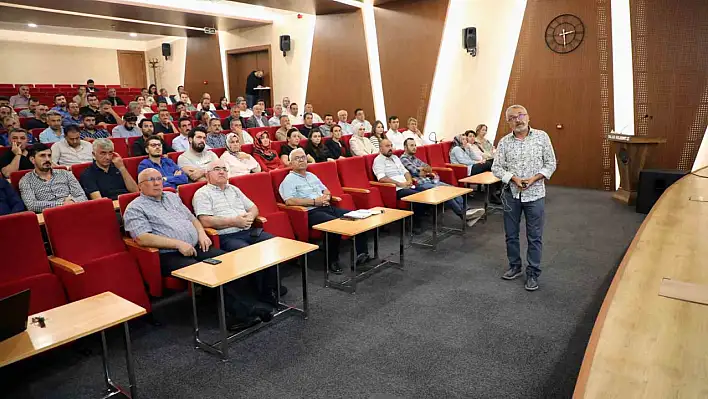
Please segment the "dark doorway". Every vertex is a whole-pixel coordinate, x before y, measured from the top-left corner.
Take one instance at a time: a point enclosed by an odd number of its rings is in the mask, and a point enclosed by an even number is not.
[[[264,86],[271,87],[271,90],[266,90],[262,91],[261,98],[265,100],[267,108],[272,106],[272,90],[270,45],[266,45],[232,50],[227,51],[227,64],[229,80],[229,100],[233,101],[239,96],[245,96],[246,79],[251,72],[259,69],[264,71]]]

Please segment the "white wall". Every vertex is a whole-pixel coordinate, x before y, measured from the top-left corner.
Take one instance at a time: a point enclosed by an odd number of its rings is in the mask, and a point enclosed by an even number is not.
[[[494,140],[513,62],[527,0],[451,0],[449,6],[430,98],[424,131],[437,133],[438,140],[449,139],[468,129],[473,129],[479,124],[486,124],[488,128],[488,139]],[[466,27],[476,27],[478,51],[476,58],[470,55],[462,48],[462,30]]]
[[[158,84],[158,88],[166,88],[170,94],[176,94],[177,90],[177,86],[183,85],[185,73],[186,58],[187,38],[169,38],[169,39],[153,41],[147,45],[151,47],[146,51],[146,62],[152,59],[159,59],[157,71],[157,80],[153,75],[153,69],[148,66],[148,82]],[[171,43],[171,57],[166,60],[162,54],[161,43]]]
[[[251,28],[238,29],[220,33],[220,41],[222,54],[229,50],[270,44],[271,48],[272,67],[271,71],[272,77],[271,82],[274,102],[279,103],[284,96],[289,96],[292,102],[304,103],[306,95],[315,24],[315,15],[303,14],[302,19],[298,19],[295,15],[280,16],[275,19],[272,25],[268,25]],[[291,50],[284,58],[279,49],[279,37],[286,34],[291,36]],[[224,81],[228,83],[228,72],[224,66]]]

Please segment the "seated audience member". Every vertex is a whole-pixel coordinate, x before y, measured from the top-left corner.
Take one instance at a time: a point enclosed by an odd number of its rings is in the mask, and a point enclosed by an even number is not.
[[[70,102],[68,106],[69,111],[69,115],[67,118],[63,118],[62,122],[62,126],[65,128],[70,125],[74,125],[82,127],[83,123],[83,118],[79,113],[80,108],[78,104],[74,102]]]
[[[9,98],[9,106],[14,109],[24,109],[29,108],[29,101],[31,97],[30,94],[29,86],[25,85],[21,85],[19,88],[18,93]]]
[[[155,104],[155,100],[153,96],[151,96],[147,88],[142,88],[141,91],[141,96],[143,97],[145,104],[146,107],[151,110],[152,109],[151,107]],[[148,111],[151,112],[153,111]]]
[[[189,142],[188,138],[189,134],[192,129],[192,124],[191,119],[184,117],[179,119],[178,123],[180,135],[174,138],[172,142],[172,147],[175,151],[180,152],[186,151],[189,147]]]
[[[0,179],[0,216],[25,211],[25,206],[20,197],[10,183],[5,179]]]
[[[93,79],[88,79],[87,82],[86,88],[89,93],[92,93],[99,92],[99,88],[95,87],[95,83]]]
[[[95,159],[92,165],[85,169],[80,176],[80,182],[87,197],[92,200],[102,198],[108,198],[115,200],[122,194],[137,192],[138,187],[135,181],[126,168],[120,155],[114,152],[114,145],[112,141],[106,138],[99,138],[94,141],[92,145],[93,149],[93,155]]]
[[[349,149],[345,146],[342,140],[342,130],[341,126],[337,125],[333,125],[331,132],[332,134],[329,140],[325,144],[331,158],[336,160],[340,157],[347,157],[351,156]]]
[[[263,108],[257,103],[253,108],[253,115],[247,119],[247,128],[261,128],[269,126],[268,118],[263,115]]]
[[[324,123],[318,127],[323,137],[330,137],[331,135],[331,130],[334,125],[333,116],[330,114],[326,114],[324,117]]]
[[[189,137],[190,148],[178,157],[178,164],[188,176],[191,181],[201,181],[205,180],[206,166],[211,162],[218,159],[218,155],[206,148],[206,137],[207,133],[205,128],[197,127],[190,132]]]
[[[385,134],[384,130],[385,130],[383,123],[377,119],[374,124],[369,139],[377,153],[379,152],[380,148],[380,141],[385,138]]]
[[[287,110],[288,110],[291,103],[289,97],[283,97],[282,102],[282,106],[283,108],[286,112],[287,114]]]
[[[138,183],[141,195],[129,204],[124,214],[125,228],[139,245],[158,248],[162,275],[168,276],[174,271],[198,262],[225,254],[225,251],[212,247],[212,242],[206,234],[202,225],[181,201],[177,194],[163,191],[162,180],[158,170],[146,169],[138,175]],[[226,298],[225,304],[229,314],[227,325],[230,330],[237,330],[252,326],[261,320],[268,321],[272,319],[272,305],[258,305],[243,295],[245,283],[238,280],[225,284]]]
[[[349,144],[351,152],[354,156],[362,156],[376,153],[374,146],[368,138],[364,136],[365,132],[365,126],[362,124],[358,124],[356,128],[354,136],[352,134]]]
[[[175,111],[178,115],[178,119],[181,118],[186,117],[191,119],[191,115],[192,116],[190,111],[188,111],[186,106],[183,102],[179,101],[175,104]]]
[[[58,112],[62,118],[67,117],[69,114],[67,106],[67,102],[64,94],[58,93],[59,94],[55,94],[54,99],[55,105],[51,110]]]
[[[135,101],[139,104],[140,108],[140,114],[136,113],[136,115],[142,115],[146,114],[153,113],[153,111],[151,107],[147,105],[146,97],[143,95],[139,95],[138,97],[137,95]]]
[[[138,173],[148,169],[153,169],[158,171],[163,177],[163,186],[168,187],[175,188],[179,185],[188,183],[188,175],[176,164],[169,157],[163,156],[163,152],[162,147],[163,143],[159,136],[154,135],[148,138],[145,142],[145,151],[148,155],[147,159],[142,160],[138,166]]]
[[[247,103],[245,99],[241,99],[238,103],[240,116],[243,120],[247,120],[253,116],[254,114],[252,110],[247,108]]]
[[[276,152],[271,149],[271,142],[267,132],[263,131],[264,132],[257,133],[255,138],[253,152],[254,157],[261,167],[261,170],[265,172],[286,167]]]
[[[269,119],[269,117],[264,100],[260,99],[261,100],[258,100],[256,104],[259,105],[262,111],[262,115],[268,119]]]
[[[318,128],[314,127],[308,139],[308,143],[305,150],[307,155],[315,160],[316,163],[335,160],[331,156],[327,147],[324,145],[322,136]]]
[[[126,105],[122,99],[116,95],[116,89],[114,88],[111,88],[107,89],[107,96],[105,100],[110,102],[112,106],[124,106]]]
[[[2,118],[2,124],[3,128],[9,132],[15,129],[20,129],[21,127],[19,119],[16,115],[9,115]],[[4,142],[2,145],[6,145]]]
[[[38,104],[36,108],[34,117],[25,122],[25,124],[28,130],[37,129],[41,128],[45,130],[48,126],[46,116],[48,111],[48,107],[42,104]]]
[[[408,130],[403,132],[403,136],[404,140],[408,138],[411,138],[415,140],[417,146],[423,146],[429,144],[434,144],[424,136],[423,132],[418,129],[417,124],[417,120],[412,117],[408,119]]]
[[[253,137],[245,130],[243,130],[241,121],[238,119],[232,119],[230,126],[230,131],[233,133],[239,135],[240,143],[245,144],[253,144]]]
[[[63,139],[55,144],[51,148],[51,159],[53,164],[70,167],[74,165],[93,161],[92,144],[86,141],[81,140],[79,127],[75,125],[69,125],[65,130]]]
[[[221,155],[220,159],[225,162],[225,163],[228,168],[228,178],[247,174],[260,172],[261,168],[257,161],[248,153],[241,151],[241,143],[238,135],[234,133],[229,133],[226,137],[226,151]]]
[[[313,117],[313,123],[315,123],[319,124],[323,123],[323,119],[316,113],[315,114],[314,109],[312,104],[308,102],[309,103],[305,103],[304,109],[305,113],[311,113]]]
[[[289,156],[292,151],[298,148],[301,148],[299,144],[302,137],[299,132],[296,128],[291,128],[287,135],[287,139],[285,144],[281,146],[280,158],[285,166],[290,166],[290,160]],[[307,155],[308,163],[313,163],[315,162],[313,158]]]
[[[172,99],[174,98],[170,96],[165,88],[161,88],[159,92],[159,95],[157,99],[158,104],[162,101],[166,103],[167,105],[171,105],[175,103],[176,102]]]
[[[148,96],[154,100],[156,100],[158,93],[157,86],[154,84],[150,84],[148,88]],[[151,105],[153,104],[148,104]]]
[[[210,120],[206,138],[206,145],[212,148],[226,148],[226,135],[222,134],[221,121],[215,118]]]
[[[386,183],[390,183],[396,185],[396,193],[397,199],[425,190],[414,185],[411,175],[403,165],[398,157],[393,154],[393,149],[390,140],[384,138],[380,145],[380,153],[374,160],[372,168],[375,176],[379,182]],[[420,234],[421,217],[425,210],[425,205],[414,203],[413,208],[414,213],[413,220],[413,234]]]
[[[137,117],[136,122],[137,123],[138,123],[142,120],[146,118],[145,117],[141,110],[140,105],[137,101],[132,101],[128,104],[127,111],[132,113],[133,114]]]
[[[308,227],[342,217],[348,211],[330,205],[332,198],[331,193],[316,175],[307,171],[308,158],[303,149],[296,149],[290,154],[292,170],[285,178],[279,188],[279,192],[286,205],[293,206],[301,206],[308,209]],[[339,247],[341,236],[337,234],[330,234],[329,239],[329,249],[330,259],[328,267],[331,273],[341,274],[342,270],[338,263]],[[357,264],[364,263],[369,259],[368,250],[367,234],[363,233],[356,236]]]
[[[34,168],[33,163],[29,160],[27,147],[28,143],[27,137],[29,135],[27,131],[22,129],[16,129],[9,133],[9,139],[11,150],[4,153],[0,158],[0,169],[4,178],[9,178],[12,173],[21,170],[29,170]]]
[[[112,133],[112,137],[117,138],[121,138],[138,137],[142,135],[141,131],[138,129],[136,129],[136,125],[137,119],[136,115],[131,112],[127,112],[123,117],[123,124],[117,126],[113,128]]]
[[[203,93],[200,102],[197,106],[196,110],[198,111],[202,111],[206,110],[211,111],[215,111],[216,109],[213,103],[211,103],[211,98],[209,93]]]
[[[33,97],[29,99],[28,108],[20,110],[18,113],[18,116],[24,118],[31,118],[35,117],[36,108],[40,105],[39,99]]]
[[[104,124],[115,125],[123,122],[122,118],[113,109],[109,101],[103,100],[100,104],[100,108],[99,113],[96,118],[98,124]]]
[[[234,120],[239,120],[244,124],[244,120],[241,120],[240,113],[240,107],[237,105],[235,105],[231,107],[229,116],[223,120],[222,125],[222,129],[225,130],[230,129],[231,122]]]
[[[221,98],[220,96],[218,107],[217,105],[216,110],[220,110],[227,111],[229,110],[229,102],[227,98],[222,96]]]
[[[15,115],[14,111],[9,105],[5,104],[0,104],[0,118],[3,118],[7,116],[13,116]]]
[[[5,96],[0,96],[0,106],[5,106],[10,108],[13,113],[14,111],[10,106],[9,97]]]
[[[273,109],[273,115],[268,121],[268,125],[271,126],[280,126],[280,119],[283,113],[283,108],[281,104],[275,104],[274,108]]]
[[[51,152],[49,147],[41,143],[33,146],[29,153],[29,158],[34,165],[34,170],[24,175],[19,183],[21,196],[28,210],[41,214],[44,209],[87,200],[84,192],[79,183],[70,171],[59,169],[52,169]]]
[[[172,118],[168,110],[160,110],[158,114],[158,121],[153,123],[154,129],[156,134],[169,134],[176,133],[177,130],[173,123]]]
[[[280,119],[280,129],[276,130],[275,135],[276,141],[286,141],[288,132],[293,128],[288,115],[282,115]]]
[[[185,105],[187,110],[191,112],[195,112],[198,110],[197,109],[192,103],[187,92],[181,92],[179,96],[180,101],[184,103]]]
[[[486,125],[482,124],[477,126],[475,132],[475,140],[479,147],[483,152],[483,158],[486,160],[493,160],[496,150],[493,145],[486,137],[487,131],[488,129]],[[468,141],[470,141],[470,137],[468,134]]]
[[[298,111],[298,104],[297,104],[293,102],[288,106],[286,114],[288,117],[290,121],[291,125],[303,124],[303,119],[299,116]]]
[[[101,138],[109,138],[110,134],[105,130],[101,128],[97,128],[95,122],[95,118],[92,114],[84,117],[83,122],[83,130],[81,130],[81,134],[80,139],[90,141]]]
[[[431,166],[425,163],[416,156],[417,148],[415,141],[411,138],[407,138],[404,143],[406,149],[404,154],[400,157],[400,161],[410,174],[416,187],[422,190],[426,190],[432,188],[440,186],[449,186],[447,183],[441,182],[439,176],[433,170]],[[444,202],[448,207],[452,209],[455,214],[463,220],[467,221],[468,225],[471,226],[483,215],[483,209],[480,215],[480,210],[465,210],[462,196]]]
[[[55,143],[59,141],[64,138],[64,130],[62,126],[62,117],[60,113],[56,111],[52,110],[47,113],[47,119],[49,127],[42,132],[39,136],[39,141],[46,144],[49,143]]]
[[[84,107],[88,105],[87,95],[89,94],[85,86],[81,85],[83,86],[79,86],[77,93],[72,99],[75,102],[81,107]]]
[[[174,152],[173,148],[171,146],[164,142],[164,135],[160,133],[155,134],[153,122],[147,119],[143,119],[138,125],[141,131],[142,136],[133,142],[131,149],[131,153],[133,157],[149,155],[148,154],[145,149],[145,144],[146,140],[154,135],[158,136],[162,142],[162,153],[164,154]]]
[[[491,170],[491,164],[483,159],[481,150],[469,144],[466,134],[460,134],[453,139],[453,146],[450,151],[450,162],[454,164],[459,164],[467,166],[469,176],[475,175],[481,173]]]
[[[372,126],[369,121],[366,120],[364,111],[360,108],[355,110],[355,119],[350,122],[356,132],[358,126],[365,126],[365,133],[370,133],[372,130]]]
[[[88,105],[80,108],[80,113],[82,116],[91,115],[97,117],[100,113],[100,102],[97,95],[92,93],[88,93],[86,97]]]
[[[171,121],[173,120],[170,114],[169,115],[168,104],[164,101],[158,101],[158,109],[156,113],[151,118],[154,124],[158,123],[160,120],[160,113],[163,111],[167,111],[169,118],[170,122]]]
[[[310,133],[314,127],[313,122],[313,115],[310,113],[305,113],[303,116],[303,125],[300,127],[298,129],[303,137],[305,138],[309,138]]]
[[[338,120],[338,125],[343,128],[342,129],[342,134],[345,135],[353,135],[355,132],[353,125],[347,122],[348,116],[348,114],[346,110],[341,110],[337,112]]]

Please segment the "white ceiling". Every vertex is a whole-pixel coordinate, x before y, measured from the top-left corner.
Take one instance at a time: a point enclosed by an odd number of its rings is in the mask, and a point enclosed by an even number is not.
[[[49,26],[44,26],[40,25],[36,28],[31,28],[26,25],[28,24],[20,23],[4,22],[0,21],[0,30],[23,31],[39,33],[54,34],[77,36],[83,36],[96,38],[115,39],[139,41],[150,41],[165,38],[166,36],[139,33],[136,38],[129,35],[130,32],[119,32],[104,30],[100,30],[76,28]]]

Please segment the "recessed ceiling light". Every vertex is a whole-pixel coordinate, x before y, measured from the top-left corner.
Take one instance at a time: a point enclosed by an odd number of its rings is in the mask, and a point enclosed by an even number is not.
[[[136,33],[130,33],[129,35],[132,37],[136,37],[139,35]]]
[[[33,23],[28,23],[27,26],[31,28],[36,28],[37,26],[37,24]]]

